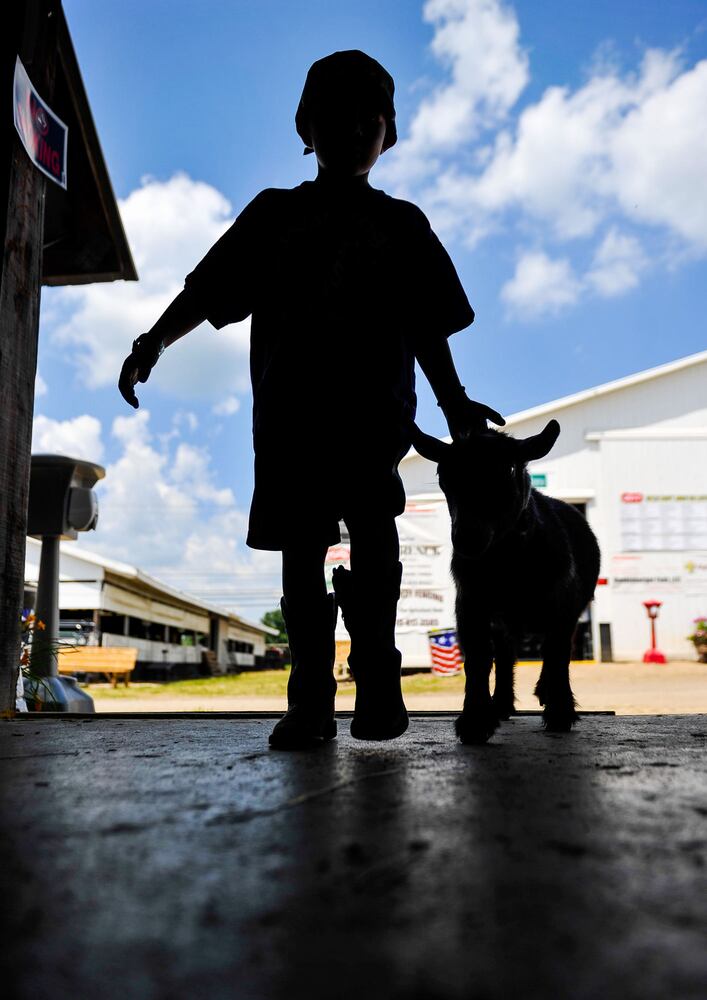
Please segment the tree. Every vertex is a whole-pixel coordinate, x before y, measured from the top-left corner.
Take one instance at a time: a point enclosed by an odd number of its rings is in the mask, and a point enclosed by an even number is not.
[[[284,618],[281,610],[279,607],[271,611],[266,612],[261,619],[262,624],[271,628],[278,630],[278,636],[267,636],[265,645],[278,643],[287,644],[288,641]]]

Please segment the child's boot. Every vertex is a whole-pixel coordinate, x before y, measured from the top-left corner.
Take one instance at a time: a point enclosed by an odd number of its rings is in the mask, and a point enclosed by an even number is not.
[[[400,736],[408,727],[408,715],[403,701],[400,682],[402,657],[395,644],[395,627],[402,569],[399,562],[389,576],[363,580],[356,574],[341,567],[334,568],[333,577],[336,600],[351,640],[351,650],[348,661],[356,686],[355,712],[351,725],[351,736],[363,740],[389,740]]]
[[[285,622],[291,654],[291,671],[288,683],[288,711],[275,726],[269,738],[270,746],[276,749],[306,749],[313,748],[335,738],[337,733],[334,711],[336,683],[333,673],[335,654],[334,632],[337,614],[336,602],[333,594],[328,594],[314,605],[305,605],[295,611],[282,598],[281,608]]]

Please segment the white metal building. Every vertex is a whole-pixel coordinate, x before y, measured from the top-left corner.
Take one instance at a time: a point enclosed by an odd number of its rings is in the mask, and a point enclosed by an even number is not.
[[[221,672],[252,667],[265,652],[265,638],[275,630],[246,620],[222,608],[212,606],[167,585],[132,566],[88,552],[71,541],[60,545],[59,602],[62,634],[68,635],[72,628],[88,630],[88,641],[105,646],[130,646],[138,649],[138,664],[200,664],[205,652],[210,652],[210,668]],[[36,589],[41,547],[41,541],[28,537],[25,576],[26,590]]]
[[[707,351],[514,414],[508,419],[506,430],[518,438],[539,432],[552,417],[559,421],[562,433],[550,455],[528,467],[540,491],[584,507],[589,522],[598,537],[602,552],[602,570],[591,612],[594,651],[605,659],[640,659],[649,644],[649,626],[643,600],[655,599],[663,601],[657,626],[659,648],[670,657],[694,659],[694,649],[687,639],[695,617],[707,614]],[[453,625],[453,597],[449,572],[449,522],[433,464],[411,451],[400,465],[414,527],[429,527],[417,542],[404,539],[405,586],[407,574],[406,551],[411,543],[417,559],[427,563],[427,588],[419,570],[411,577],[412,602],[401,601],[401,644],[408,664],[424,660],[427,623],[436,616],[440,626]],[[441,600],[429,601],[423,591],[441,591]],[[402,536],[406,535],[408,514],[401,517]]]

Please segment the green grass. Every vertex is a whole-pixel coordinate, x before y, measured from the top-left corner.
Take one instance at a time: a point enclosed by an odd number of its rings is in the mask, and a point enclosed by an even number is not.
[[[147,683],[133,683],[127,688],[121,686],[115,689],[106,684],[91,684],[88,691],[101,699],[180,697],[204,697],[285,698],[289,670],[273,670],[169,682],[161,684]],[[437,677],[430,674],[416,674],[403,677],[403,691],[408,694],[455,693],[463,690],[463,679],[462,675],[452,678]],[[353,682],[339,682],[339,694],[355,693]]]
[[[402,683],[403,694],[427,694],[464,692],[464,675],[460,674],[450,677],[437,676],[429,673],[420,673],[403,676]]]
[[[289,671],[273,670],[176,681],[159,684],[132,682],[128,688],[121,686],[115,689],[107,685],[91,685],[90,690],[102,698],[151,697],[158,698],[162,696],[175,697],[279,697],[285,694]]]

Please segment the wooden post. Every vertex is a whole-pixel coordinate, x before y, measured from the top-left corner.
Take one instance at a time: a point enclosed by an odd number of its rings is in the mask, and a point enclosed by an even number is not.
[[[45,177],[33,166],[18,138],[9,111],[15,57],[19,55],[40,95],[51,102],[56,62],[56,31],[58,0],[28,0],[21,4],[11,4],[2,49],[2,70],[0,77],[5,110],[0,132],[7,140],[3,147],[9,150],[9,162],[2,163],[0,197],[0,226],[4,231],[4,249],[0,279],[0,715],[14,709],[16,679],[19,661],[20,618],[23,595],[27,513],[42,263]]]

